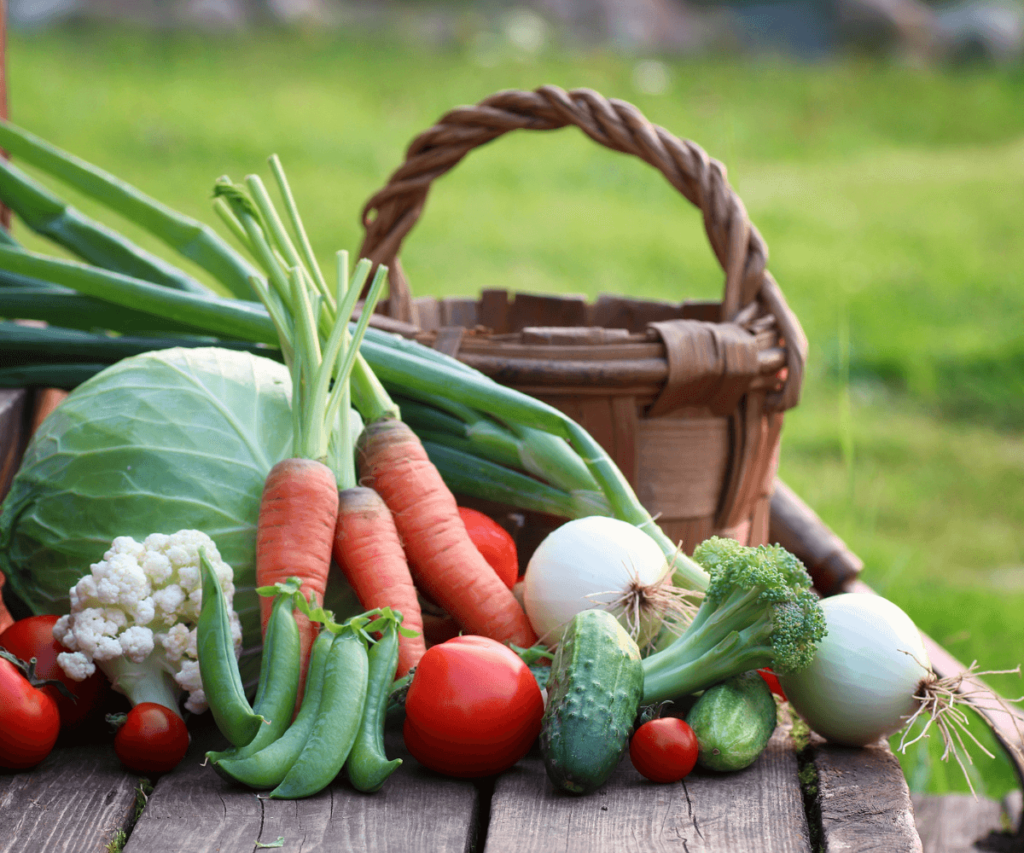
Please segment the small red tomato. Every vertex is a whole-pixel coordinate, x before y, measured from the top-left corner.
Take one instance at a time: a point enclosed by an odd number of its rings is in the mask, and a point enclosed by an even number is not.
[[[784,691],[780,683],[776,674],[769,668],[757,669],[758,673],[774,694],[784,701],[788,701]]]
[[[640,726],[630,741],[629,752],[632,763],[639,773],[653,782],[664,783],[676,782],[686,777],[696,765],[699,748],[697,738],[691,727],[684,720],[673,717],[664,717],[651,720]]]
[[[405,702],[406,715],[403,732],[406,745],[413,757],[426,767],[450,776],[469,778],[497,774],[509,768],[527,753],[539,734],[544,707],[541,691],[531,670],[511,649],[492,639],[473,635],[463,635],[429,648],[417,666]]]
[[[466,507],[459,507],[459,512],[471,539],[488,563],[510,590],[519,578],[519,563],[515,542],[510,534],[498,523],[482,512]]]
[[[40,688],[54,699],[60,713],[62,728],[69,729],[75,727],[93,713],[98,721],[110,690],[109,681],[100,670],[80,683],[67,676],[57,662],[57,656],[67,650],[53,637],[53,627],[59,618],[55,615],[40,615],[25,618],[15,622],[0,634],[0,646],[25,662],[36,657],[35,674],[40,679],[60,681],[75,698],[70,698],[54,686],[45,686]]]
[[[115,752],[120,760],[128,769],[141,773],[163,773],[171,770],[179,764],[189,748],[190,738],[186,725],[178,714],[160,703],[144,702],[133,707],[128,713],[123,724],[119,726],[114,741]]]
[[[56,703],[49,695],[34,685],[18,667],[8,659],[0,657],[0,767],[16,770],[27,769],[38,764],[49,755],[55,744],[60,731],[60,718]]]

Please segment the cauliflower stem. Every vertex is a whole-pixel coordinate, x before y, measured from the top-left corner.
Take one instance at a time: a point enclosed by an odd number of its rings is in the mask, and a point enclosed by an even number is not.
[[[745,547],[730,539],[713,537],[697,547],[693,558],[709,572],[710,582],[704,598],[692,622],[674,642],[642,660],[645,674],[643,704],[652,704],[691,695],[744,672],[771,666],[778,673],[794,672],[809,665],[825,632],[825,619],[805,568],[793,555],[778,546]]]
[[[99,666],[110,681],[113,689],[125,695],[133,706],[146,702],[154,702],[165,706],[182,716],[178,707],[181,690],[174,678],[174,668],[163,651],[155,651],[139,664],[123,656],[99,662]]]

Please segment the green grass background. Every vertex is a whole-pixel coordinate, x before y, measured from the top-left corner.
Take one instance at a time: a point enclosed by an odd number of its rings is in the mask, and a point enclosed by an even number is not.
[[[282,157],[318,251],[327,263],[336,249],[359,250],[361,205],[400,163],[407,143],[446,110],[506,88],[585,87],[635,103],[651,121],[696,142],[721,161],[771,250],[770,266],[811,341],[803,401],[787,416],[780,473],[865,561],[864,577],[965,663],[977,659],[983,669],[1009,669],[1024,661],[1024,232],[1024,73],[1019,69],[922,69],[848,59],[812,65],[767,58],[666,60],[669,86],[656,96],[635,86],[636,59],[597,50],[550,50],[532,56],[504,48],[481,64],[469,44],[432,52],[396,35],[303,32],[208,36],[79,28],[9,34],[9,112],[20,125],[131,182],[172,206],[214,224],[209,193],[217,176],[262,173],[272,151]],[[623,293],[673,300],[719,296],[722,279],[706,242],[698,213],[645,164],[600,148],[572,129],[548,134],[512,134],[474,153],[437,184],[402,256],[416,294],[474,294],[483,286],[538,292]],[[966,790],[959,772],[936,762],[933,744],[902,759],[914,789]],[[980,792],[997,797],[1015,784],[1006,760],[979,757],[974,773]],[[1024,692],[1016,675],[990,679],[1007,696]]]

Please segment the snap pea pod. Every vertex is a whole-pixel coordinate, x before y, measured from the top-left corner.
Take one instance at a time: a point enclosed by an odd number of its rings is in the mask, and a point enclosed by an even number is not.
[[[254,754],[283,735],[292,720],[298,688],[300,663],[300,639],[298,626],[293,612],[294,596],[289,593],[281,593],[275,598],[265,634],[257,691],[253,706],[253,711],[268,720],[248,744],[220,752],[207,752],[207,759],[214,762],[227,758],[239,759]]]
[[[321,631],[314,642],[311,650],[305,690],[298,714],[281,737],[251,755],[241,758],[225,758],[213,763],[214,768],[221,776],[255,789],[270,789],[279,785],[300,754],[309,737],[319,708],[327,660],[335,637],[329,631]]]
[[[310,735],[298,758],[279,785],[268,796],[272,798],[295,799],[310,796],[325,788],[340,772],[354,744],[362,718],[365,705],[368,677],[368,658],[365,640],[356,630],[346,629],[335,637],[328,658],[320,704]]]
[[[227,603],[219,582],[204,552],[199,550],[202,576],[202,600],[197,627],[197,653],[202,681],[211,713],[220,732],[235,746],[243,746],[252,741],[265,721],[263,717],[254,712],[245,694],[234,647]]]
[[[391,686],[397,668],[399,644],[399,631],[396,623],[392,622],[384,631],[380,639],[368,649],[369,672],[365,707],[355,742],[345,764],[346,773],[354,788],[362,792],[371,793],[380,789],[386,780],[402,763],[401,759],[387,760],[383,739],[387,705]]]

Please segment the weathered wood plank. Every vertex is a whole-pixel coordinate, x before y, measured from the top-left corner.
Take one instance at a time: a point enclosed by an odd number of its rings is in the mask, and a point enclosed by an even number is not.
[[[991,833],[1003,831],[1003,805],[998,801],[986,798],[975,799],[972,795],[951,794],[942,796],[913,796],[916,826],[920,836],[924,853],[973,853],[978,849],[974,843],[987,838]]]
[[[14,477],[21,463],[23,448],[28,436],[26,428],[26,408],[30,402],[30,393],[25,389],[0,389],[0,503],[4,500]],[[15,620],[0,599],[0,631],[4,630]],[[2,573],[0,573],[0,596],[5,580]]]
[[[37,767],[18,774],[0,773],[0,853],[24,853],[28,851],[60,851],[64,853],[94,853],[105,850],[118,832],[127,828],[134,815],[138,777],[123,770],[109,742],[95,745],[59,747]]]
[[[159,779],[124,849],[124,853],[178,853],[183,850],[201,853],[216,851],[252,851],[259,837],[262,820],[262,810],[255,793],[230,787],[208,766],[201,766],[206,750],[223,748],[226,742],[204,721],[190,725],[193,741],[186,757],[175,770]]]
[[[24,389],[0,389],[0,502],[5,495],[11,480],[20,464],[22,445],[25,438],[25,410],[29,393]]]
[[[914,825],[914,814],[908,787],[897,760],[884,741],[868,747],[855,749],[831,745],[816,735],[812,735],[811,742],[817,772],[822,829],[826,848],[830,853],[860,853],[867,850],[885,851],[889,853],[922,853],[921,840]]]
[[[794,749],[787,730],[780,728],[759,760],[744,771],[726,775],[694,771],[682,784],[656,785],[641,778],[626,757],[606,785],[592,795],[577,797],[557,793],[547,778],[539,754],[532,754],[496,780],[485,847],[486,853],[578,853],[657,853],[661,851],[728,851],[732,853],[808,853],[810,845]]]
[[[465,853],[475,832],[479,807],[478,788],[473,782],[445,778],[422,768],[405,751],[399,732],[388,736],[389,755],[403,758],[404,764],[375,795],[363,795],[352,789],[343,775],[318,795],[297,801],[273,801],[221,779],[211,768],[202,766],[203,749],[218,748],[223,744],[205,730],[200,732],[190,753],[180,767],[159,781],[124,853],[164,853],[248,850],[283,839],[282,853],[340,853],[344,851],[384,853],[395,851],[402,853]]]

